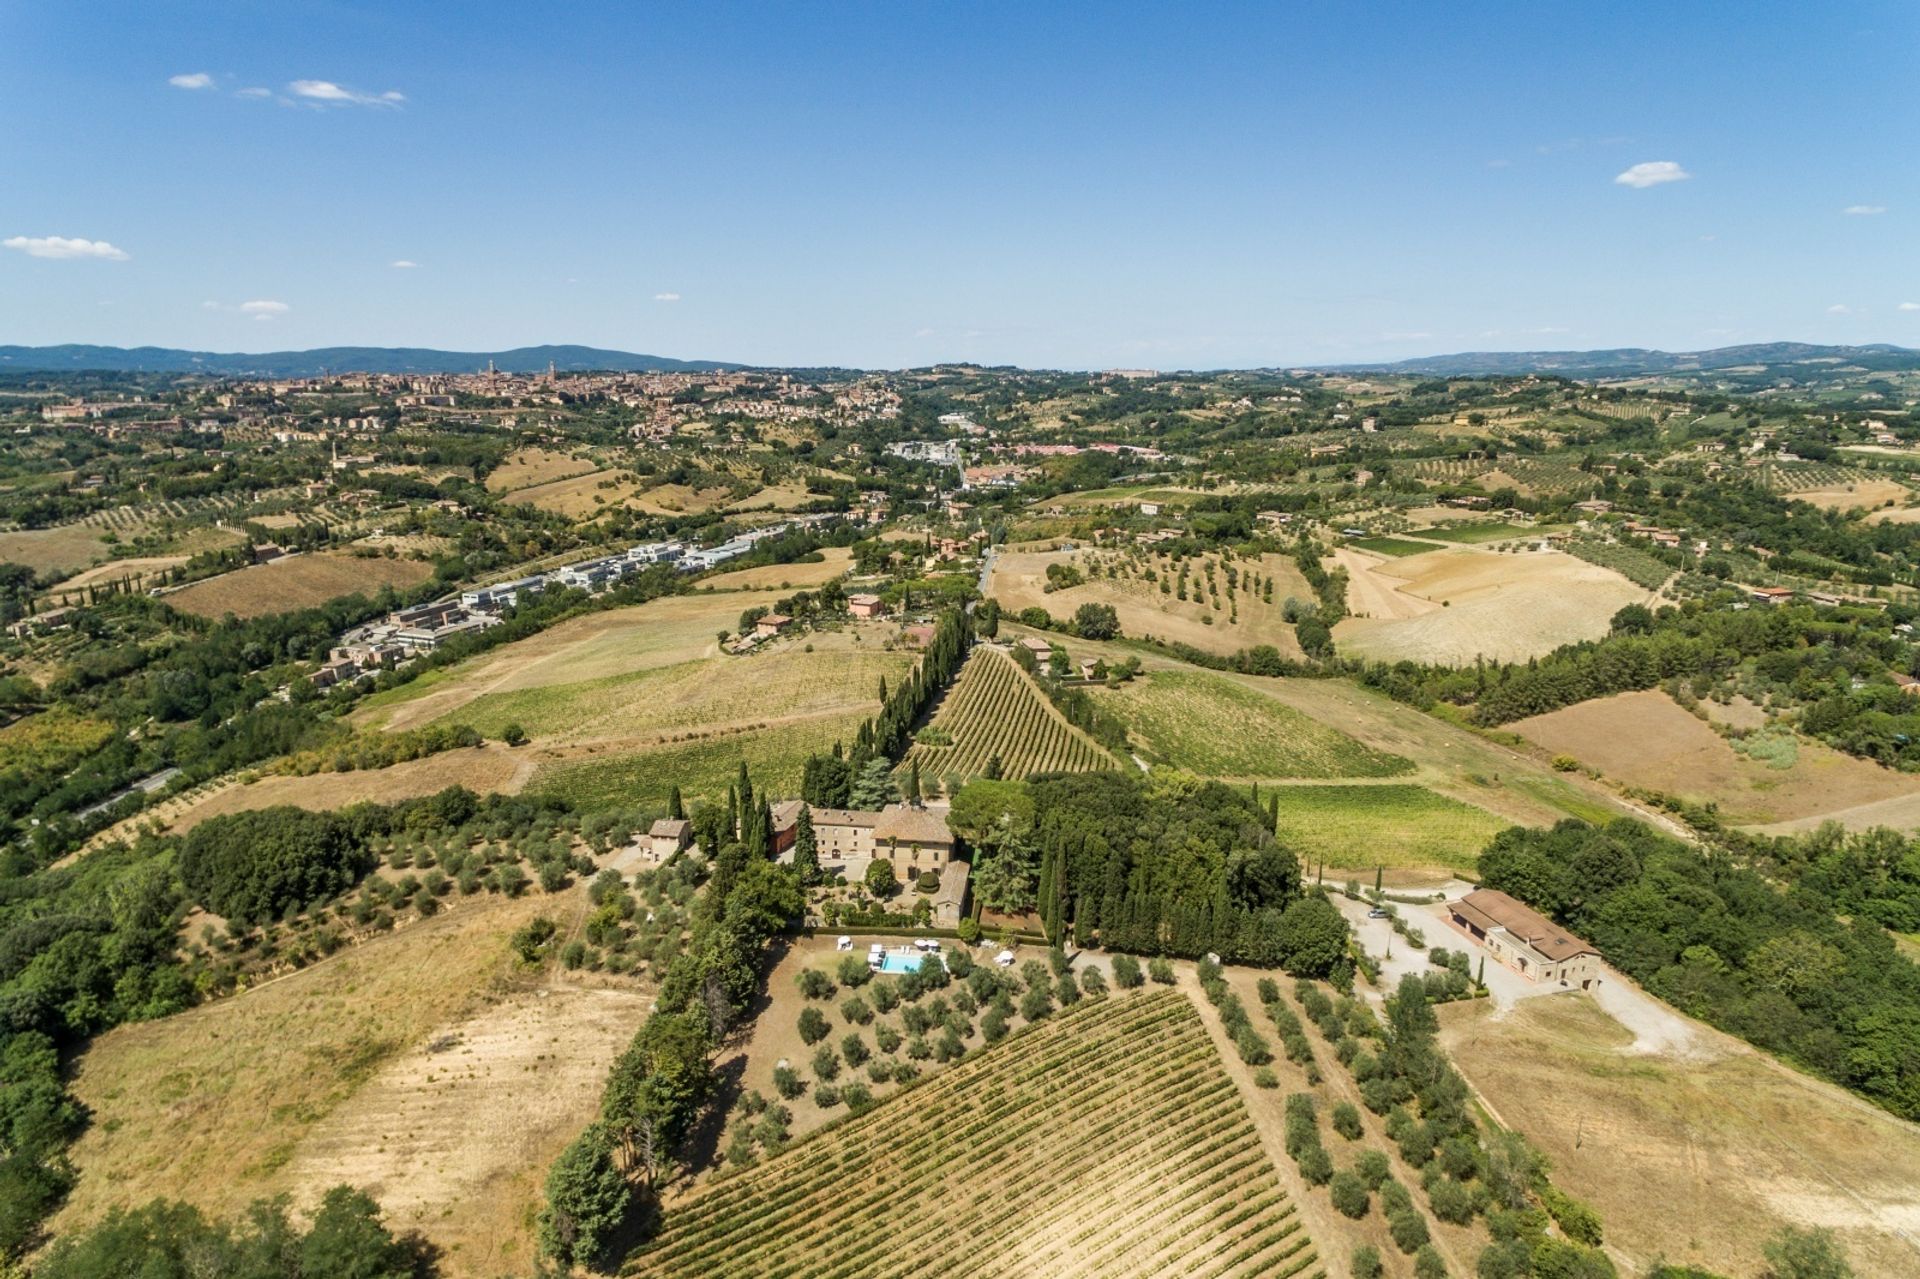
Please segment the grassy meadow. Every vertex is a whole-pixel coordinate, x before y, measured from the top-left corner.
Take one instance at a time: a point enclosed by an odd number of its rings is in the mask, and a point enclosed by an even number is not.
[[[1370,748],[1344,733],[1238,683],[1203,672],[1158,671],[1120,687],[1094,693],[1104,708],[1119,716],[1152,759],[1205,776],[1258,779],[1307,778],[1372,778],[1404,775],[1415,770],[1411,759]]]
[[[1491,813],[1417,785],[1392,783],[1381,785],[1303,785],[1280,790],[1277,836],[1307,863],[1323,861],[1342,870],[1444,868],[1471,875],[1476,871],[1478,853],[1495,834],[1513,824]]]

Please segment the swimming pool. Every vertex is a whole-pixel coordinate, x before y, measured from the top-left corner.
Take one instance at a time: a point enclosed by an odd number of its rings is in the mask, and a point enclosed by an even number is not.
[[[917,971],[926,954],[913,950],[891,950],[884,953],[881,964],[876,971],[886,974],[899,975]],[[944,958],[940,961],[944,966]],[[936,953],[935,958],[941,958]]]

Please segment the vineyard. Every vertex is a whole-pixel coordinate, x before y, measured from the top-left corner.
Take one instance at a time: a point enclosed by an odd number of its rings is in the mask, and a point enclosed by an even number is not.
[[[1092,998],[732,1179],[667,1210],[663,1234],[626,1272],[633,1275],[877,1276],[946,1273],[1231,1276],[1288,1276],[1318,1271],[1317,1255],[1191,1002],[1177,993],[1164,991]]]
[[[998,757],[1004,777],[1019,778],[1035,772],[1097,770],[1114,766],[1114,761],[1092,741],[1065,722],[1010,657],[994,648],[977,647],[929,725],[945,744],[915,743],[903,763],[918,764],[923,776],[972,778],[985,774],[990,760]]]

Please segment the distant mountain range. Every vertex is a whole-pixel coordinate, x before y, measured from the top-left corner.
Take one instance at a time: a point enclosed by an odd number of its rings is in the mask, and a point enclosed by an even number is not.
[[[543,345],[488,352],[459,352],[434,349],[354,346],[265,353],[220,353],[156,347],[127,348],[77,344],[39,347],[0,345],[0,373],[53,371],[195,373],[223,376],[307,377],[352,372],[399,374],[465,373],[485,370],[489,360],[502,372],[537,373],[551,366],[567,372],[701,372],[742,370],[753,366],[716,361],[693,361],[574,345]],[[1778,341],[1681,353],[1642,348],[1576,351],[1468,352],[1385,362],[1323,366],[1324,371],[1429,376],[1502,376],[1535,373],[1577,378],[1613,378],[1765,370],[1786,374],[1785,366],[1799,366],[1792,377],[1826,380],[1843,368],[1871,373],[1920,371],[1920,350],[1885,344],[1842,347]],[[851,374],[857,369],[823,370],[819,373]]]
[[[1422,357],[1393,362],[1333,366],[1341,371],[1390,373],[1436,376],[1474,376],[1540,373],[1579,378],[1703,372],[1789,364],[1845,364],[1872,371],[1902,371],[1920,369],[1920,351],[1886,344],[1839,346],[1781,342],[1733,346],[1697,352],[1671,352],[1640,348],[1580,351],[1474,352]]]
[[[431,349],[351,346],[265,353],[219,353],[156,347],[126,348],[90,345],[63,345],[42,347],[0,346],[0,372],[78,371],[196,373],[225,376],[310,377],[336,373],[429,374],[469,373],[484,370],[490,360],[502,372],[527,373],[544,372],[551,365],[561,371],[664,372],[705,372],[743,369],[748,366],[711,361],[692,361],[573,345],[545,345],[490,352],[460,352]]]

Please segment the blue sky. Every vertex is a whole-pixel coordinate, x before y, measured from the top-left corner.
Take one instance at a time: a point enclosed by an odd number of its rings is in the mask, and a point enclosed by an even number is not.
[[[1467,349],[1711,346],[1770,339],[1920,344],[1920,7],[1911,3],[1597,4],[568,4],[10,0],[0,23],[0,343],[94,342],[256,350],[353,343],[485,349],[553,341],[769,364],[913,365],[957,359],[1056,367],[1209,367],[1367,360]]]

